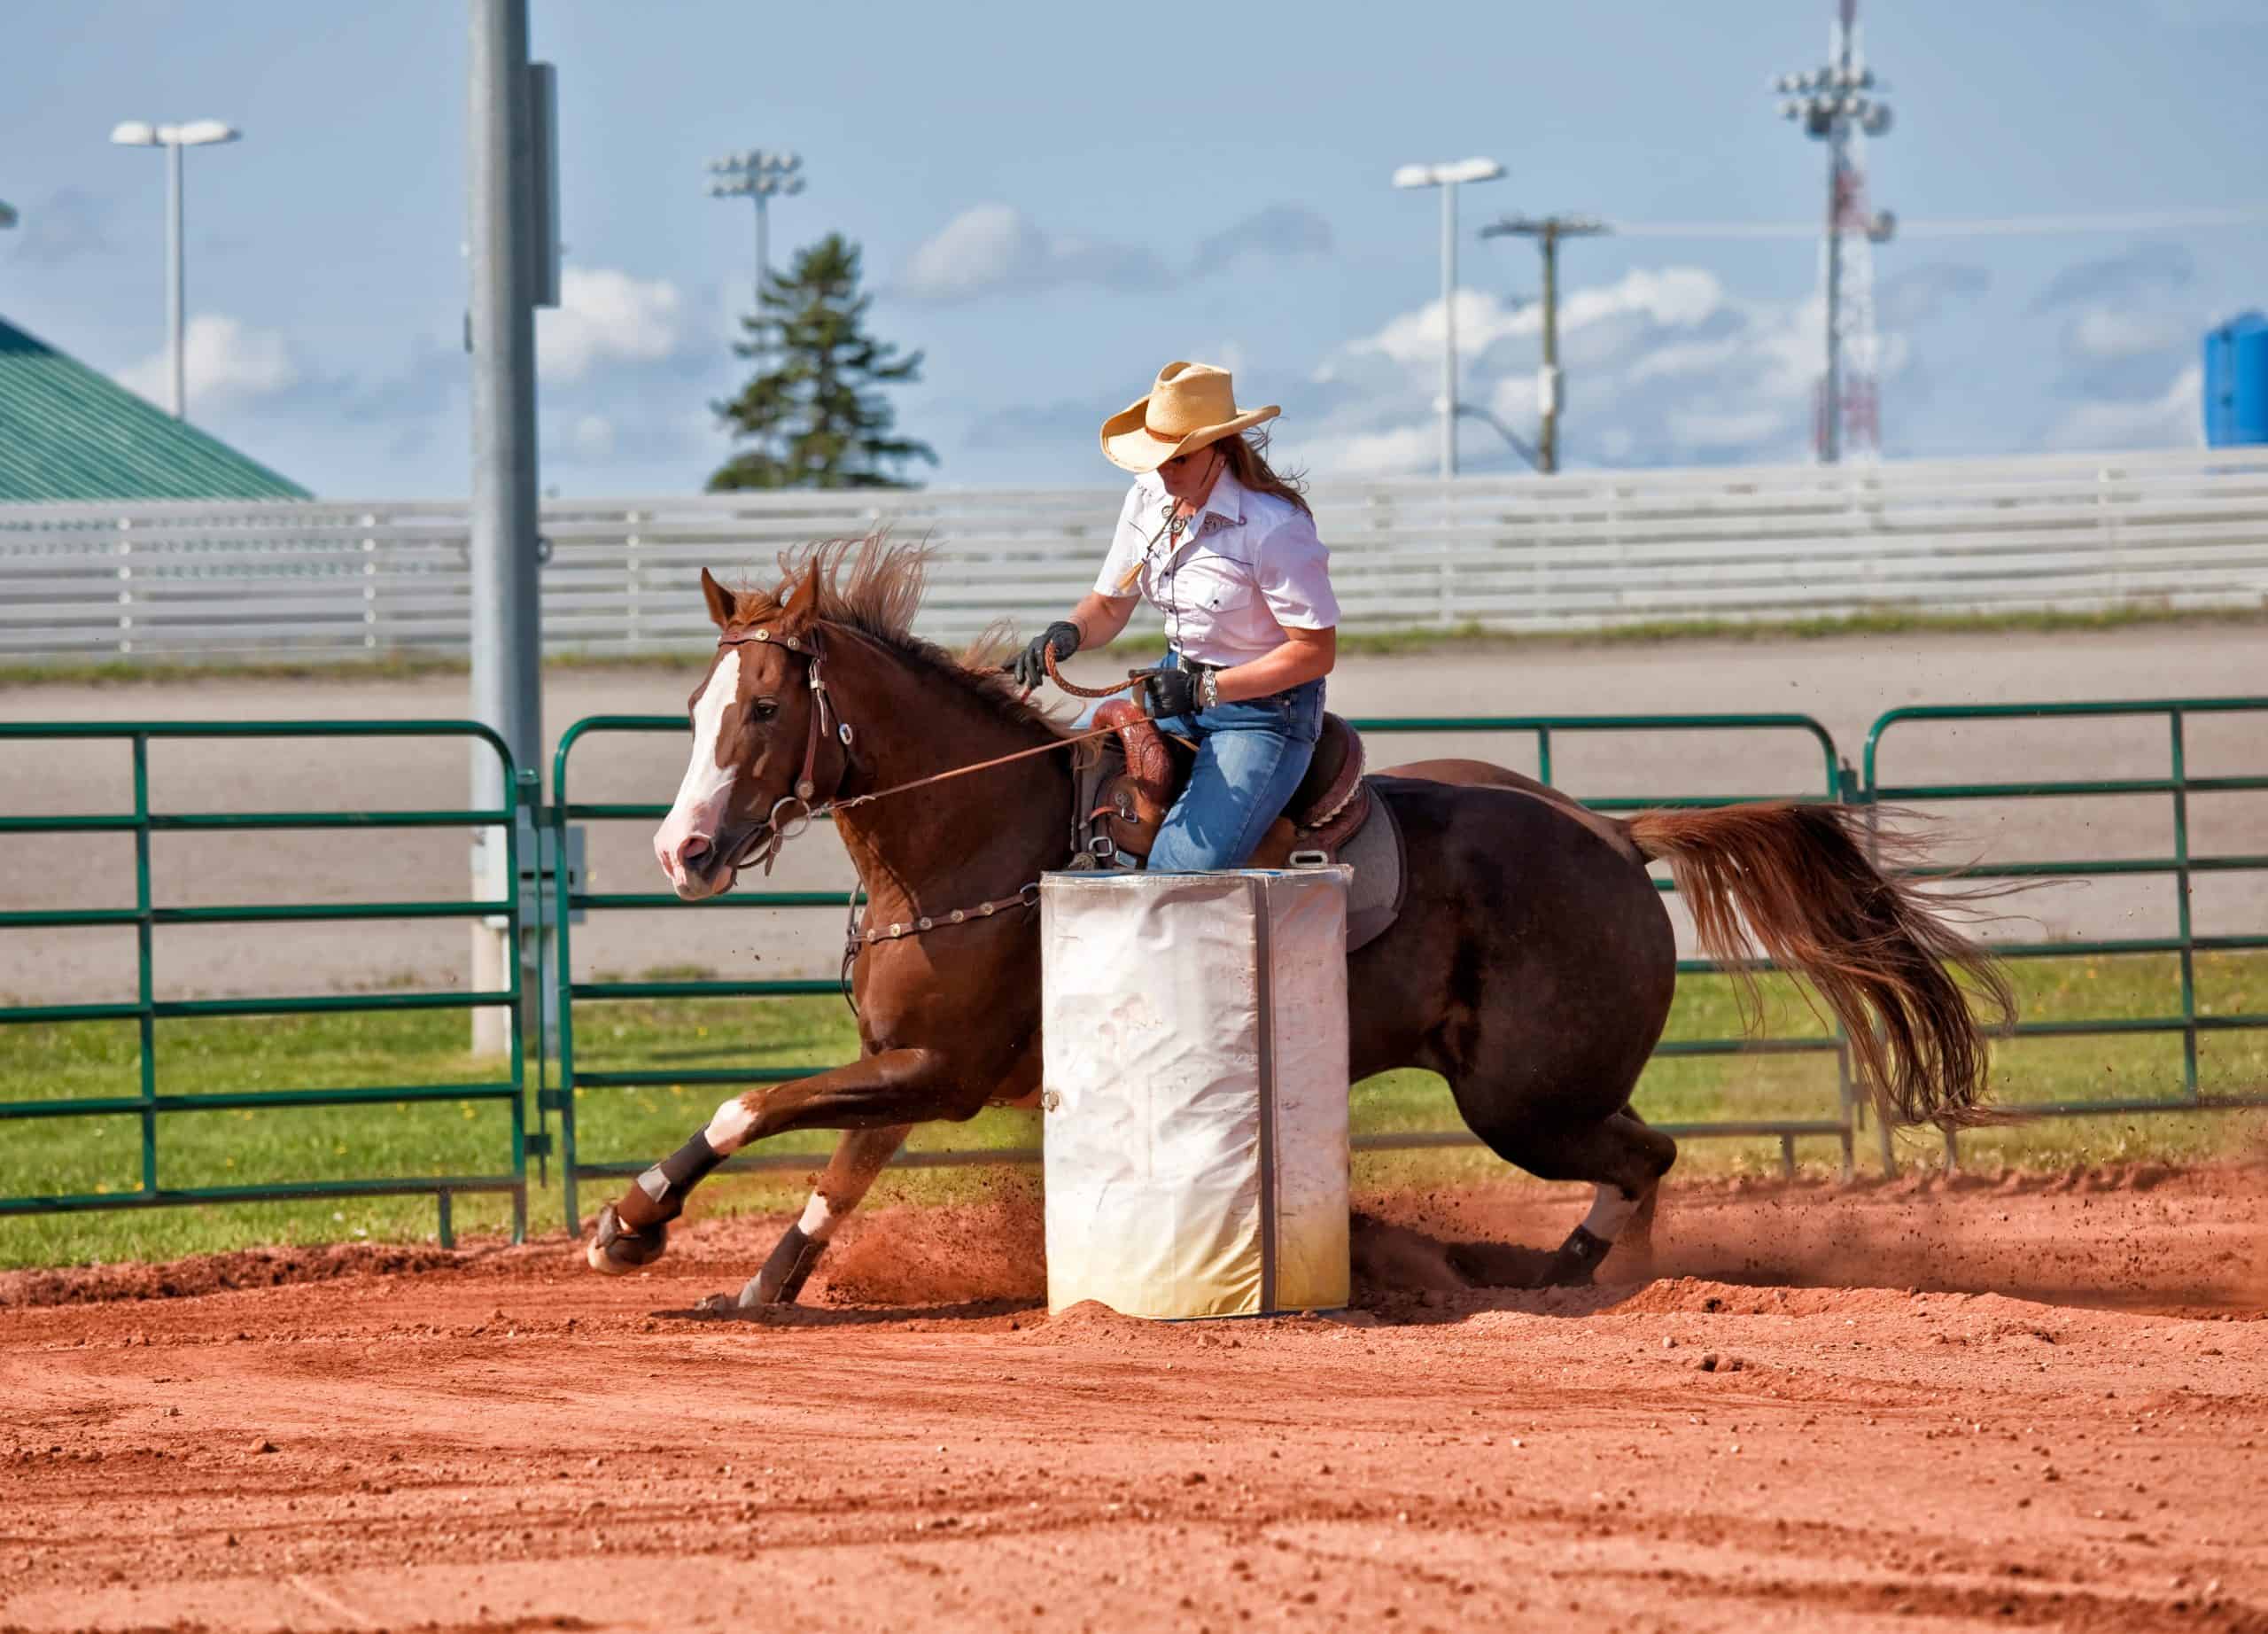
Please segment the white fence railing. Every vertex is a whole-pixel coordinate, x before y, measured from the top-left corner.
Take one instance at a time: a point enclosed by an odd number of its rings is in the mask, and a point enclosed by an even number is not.
[[[1943,612],[2268,605],[2268,447],[1884,464],[1565,473],[1556,477],[1317,484],[1312,496],[1349,628],[1476,625],[1516,631],[1571,630],[1653,621],[1835,616],[1889,608]],[[206,658],[466,650],[470,602],[466,506],[457,502],[217,502],[0,507],[0,662],[133,657]],[[629,654],[696,646],[707,625],[694,581],[698,567],[765,576],[783,546],[885,525],[939,548],[922,628],[940,639],[962,638],[1004,615],[1029,626],[1060,615],[1089,587],[1107,544],[1122,489],[805,493],[546,502],[542,510],[544,639],[552,651]]]

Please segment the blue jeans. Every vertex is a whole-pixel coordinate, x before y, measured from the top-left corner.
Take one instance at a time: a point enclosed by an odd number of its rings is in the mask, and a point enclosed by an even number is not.
[[[1146,864],[1151,871],[1197,871],[1243,868],[1270,826],[1281,815],[1308,769],[1322,725],[1325,682],[1320,679],[1266,697],[1223,703],[1196,714],[1160,719],[1160,729],[1199,743],[1192,779],[1163,821]]]

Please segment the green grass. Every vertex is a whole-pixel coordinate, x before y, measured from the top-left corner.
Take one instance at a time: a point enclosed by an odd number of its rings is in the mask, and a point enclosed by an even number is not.
[[[168,1114],[159,1121],[160,1183],[183,1186],[507,1171],[510,1126],[505,1102],[450,1100],[432,1104]],[[462,1013],[410,1011],[159,1023],[157,1062],[160,1093],[471,1082],[501,1078],[501,1063],[469,1059]],[[437,1218],[431,1197],[377,1197],[0,1218],[0,1266],[146,1259],[259,1244],[432,1239]],[[589,1070],[793,1065],[847,1060],[856,1049],[849,1015],[835,999],[587,1001],[577,1008],[578,1065]],[[2257,1115],[2163,1112],[2045,1121],[1964,1133],[1961,1157],[1969,1166],[2047,1168],[2138,1158],[2200,1161],[2257,1147]],[[1652,1121],[1833,1117],[1837,1097],[1834,1056],[1658,1057],[1640,1085],[1639,1109]],[[2178,1099],[2183,1091],[2181,1041],[2167,1035],[2015,1039],[1995,1052],[1995,1092],[2002,1100]],[[142,1172],[138,1119],[108,1116],[0,1123],[0,1194],[134,1190]],[[107,1022],[0,1028],[0,1100],[69,1099],[139,1093],[136,1026]],[[2029,1020],[2171,1015],[2179,1010],[2178,965],[2172,955],[2115,955],[2019,961],[2010,969]],[[580,1089],[576,1103],[584,1159],[646,1162],[678,1146],[725,1093],[711,1085]],[[1447,1086],[1429,1074],[1399,1071],[1357,1085],[1352,1108],[1357,1132],[1459,1128]],[[1358,1185],[1423,1185],[1506,1174],[1503,1164],[1480,1149],[1363,1155],[1357,1162]],[[2200,1083],[2208,1093],[2268,1091],[2268,1029],[2203,1035],[2199,1043]],[[2199,955],[2198,1004],[2205,1013],[2268,1013],[2268,953]],[[1734,984],[1722,977],[1682,979],[1668,1038],[1730,1037],[1741,1026]],[[1035,1146],[1037,1116],[994,1109],[966,1125],[933,1125],[915,1136],[924,1148]],[[1775,1171],[1780,1146],[1769,1138],[1686,1140],[1681,1171],[1709,1174]],[[801,1201],[805,1176],[721,1176],[703,1194],[707,1211],[775,1209]],[[920,1201],[981,1196],[1001,1182],[996,1171],[930,1169],[885,1176],[880,1198]],[[1826,1035],[1793,984],[1774,978],[1761,991],[1767,1033],[1780,1038]],[[509,1222],[506,1199],[464,1194],[454,1205],[459,1233],[501,1232]],[[563,1210],[555,1163],[547,1184],[530,1187],[532,1229],[557,1233]],[[1806,1138],[1798,1148],[1807,1169],[1831,1173],[1839,1153],[1832,1139]],[[771,1144],[820,1160],[835,1137],[814,1131]],[[1901,1136],[1907,1159],[1936,1159],[1936,1135]],[[620,1183],[593,1180],[582,1188],[586,1214]],[[1874,1131],[1860,1136],[1860,1163],[1872,1163]]]
[[[2022,611],[1986,614],[1952,614],[1892,609],[1842,616],[1748,620],[1717,618],[1661,620],[1532,634],[1488,629],[1477,622],[1394,629],[1341,631],[1338,649],[1342,655],[1393,656],[1453,649],[1657,643],[1700,639],[1754,642],[1868,637],[1928,633],[1972,634],[2082,632],[2140,626],[2229,625],[2268,627],[2268,609],[2192,611],[2137,605],[2092,612]],[[172,685],[201,680],[234,679],[359,682],[468,673],[466,659],[441,655],[395,652],[369,656],[176,663],[163,660],[0,664],[0,687]],[[658,668],[695,671],[706,666],[712,655],[699,642],[688,642],[683,651],[631,655],[565,654],[548,658],[546,668],[555,671]],[[1110,651],[1140,654],[1156,650],[1156,639],[1114,642]]]

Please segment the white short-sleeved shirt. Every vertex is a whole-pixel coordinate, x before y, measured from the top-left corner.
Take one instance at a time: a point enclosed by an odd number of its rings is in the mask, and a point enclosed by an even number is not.
[[[1280,497],[1247,491],[1225,470],[1174,548],[1166,523],[1173,502],[1153,473],[1137,479],[1127,496],[1107,556],[1095,586],[1097,594],[1118,598],[1138,594],[1160,609],[1171,645],[1194,659],[1230,666],[1263,656],[1283,645],[1286,628],[1318,630],[1336,627],[1341,615],[1329,579],[1327,553],[1309,515]]]

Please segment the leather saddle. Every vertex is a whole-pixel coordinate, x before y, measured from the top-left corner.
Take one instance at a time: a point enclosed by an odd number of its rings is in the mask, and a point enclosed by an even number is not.
[[[1364,779],[1361,736],[1340,717],[1326,713],[1308,770],[1284,812],[1263,837],[1246,867],[1282,868],[1293,863],[1332,863],[1372,815],[1375,798]],[[1095,725],[1115,729],[1123,766],[1104,770],[1096,798],[1086,805],[1087,815],[1121,858],[1146,859],[1164,817],[1185,785],[1193,766],[1193,751],[1184,741],[1167,736],[1134,703],[1122,699],[1104,704],[1094,713]]]
[[[1326,714],[1309,766],[1285,812],[1264,836],[1246,866],[1266,868],[1344,863],[1354,870],[1348,906],[1348,951],[1352,953],[1391,929],[1402,906],[1405,886],[1402,835],[1391,807],[1366,776],[1361,735],[1340,717]],[[1075,841],[1082,867],[1146,862],[1163,819],[1187,782],[1195,759],[1192,746],[1163,734],[1133,703],[1122,699],[1105,704],[1095,712],[1095,724],[1115,731],[1079,774]]]

